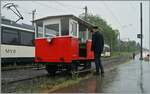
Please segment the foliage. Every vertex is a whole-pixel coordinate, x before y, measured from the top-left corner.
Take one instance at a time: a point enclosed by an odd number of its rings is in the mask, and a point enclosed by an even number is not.
[[[103,33],[105,43],[109,45],[111,47],[112,51],[116,46],[118,33],[118,30],[113,29],[110,25],[108,25],[106,21],[99,16],[97,15],[88,14],[87,16],[87,20],[86,21],[94,25],[98,26],[100,32],[101,31],[102,31],[102,35]],[[83,19],[84,19],[84,14],[79,15],[80,18]]]
[[[72,72],[72,78],[73,80],[77,80],[79,77],[79,73]]]
[[[113,52],[114,51],[132,52],[137,51],[139,48],[141,46],[134,41],[130,41],[126,42],[124,41],[120,41],[118,40],[119,30],[115,29],[114,29],[109,25],[108,24],[105,20],[100,17],[99,15],[87,14],[87,16],[86,21],[94,25],[98,26],[100,32],[101,30],[104,37],[105,44],[108,44],[110,46],[110,50]],[[84,13],[82,14],[79,15],[80,18],[85,20],[85,14]]]
[[[130,52],[134,52],[139,50],[140,49],[140,45],[138,44],[134,41],[121,41],[120,46],[120,51],[127,52],[125,51]]]

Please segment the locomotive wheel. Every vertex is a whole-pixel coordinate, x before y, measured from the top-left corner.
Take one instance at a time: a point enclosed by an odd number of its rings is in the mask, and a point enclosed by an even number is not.
[[[74,63],[72,63],[68,66],[67,70],[69,74],[71,73],[72,74],[78,71],[78,64]]]
[[[92,65],[91,67],[92,63],[91,65],[92,62],[88,62],[87,64],[87,68],[90,69],[91,69]]]
[[[49,74],[49,75],[54,76],[57,70],[57,65],[46,65],[46,69]]]
[[[91,69],[91,62],[86,62],[85,61],[84,66],[82,70],[89,69]]]
[[[75,72],[78,71],[78,64],[76,63],[72,63],[71,66],[71,71]]]

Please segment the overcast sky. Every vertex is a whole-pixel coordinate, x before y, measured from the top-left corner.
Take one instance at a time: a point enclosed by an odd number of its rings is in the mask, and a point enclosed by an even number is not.
[[[10,1],[18,5],[18,8],[24,18],[24,20],[19,22],[20,23],[24,23],[31,24],[31,20],[32,16],[31,14],[32,10],[36,9],[36,18],[39,18],[52,15],[72,14],[76,15],[77,16],[85,11],[84,10],[83,8],[86,6],[88,7],[88,12],[94,14],[94,15],[98,15],[100,16],[107,21],[107,23],[113,27],[114,29],[118,29],[120,31],[121,37],[122,40],[127,41],[129,37],[129,40],[134,40],[138,42],[140,42],[140,39],[137,38],[137,34],[140,33],[140,1],[40,1]],[[142,1],[143,5],[143,35],[144,37],[143,42],[143,46],[147,48],[150,48],[149,45],[150,44],[149,37],[149,2],[147,1]],[[2,11],[2,16],[6,16],[5,17],[16,21],[17,17],[13,12],[2,7],[5,4],[10,2],[7,1],[2,1],[1,11]]]

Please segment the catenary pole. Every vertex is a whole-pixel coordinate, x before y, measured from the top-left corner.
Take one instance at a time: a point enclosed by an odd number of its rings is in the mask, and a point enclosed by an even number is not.
[[[143,58],[143,54],[142,56],[143,52],[143,24],[142,20],[143,22],[142,15],[142,1],[140,4],[140,23],[141,27],[140,25],[141,37],[141,42],[140,55],[140,60],[144,59]]]

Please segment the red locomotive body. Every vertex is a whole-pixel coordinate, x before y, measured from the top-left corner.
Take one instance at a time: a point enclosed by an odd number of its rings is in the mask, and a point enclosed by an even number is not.
[[[93,58],[93,51],[92,53],[90,49],[91,47],[91,41],[87,41],[86,44],[86,50],[87,56],[85,57],[84,58],[79,56],[79,43],[77,38],[73,38],[69,36],[64,36],[66,37],[58,37],[54,38],[50,41],[49,42],[46,38],[38,39],[35,40],[35,44],[36,48],[35,53],[36,59],[35,57],[35,62],[39,62],[48,63],[52,62],[55,63],[63,63],[61,62],[67,63],[71,63],[72,61],[81,60],[92,60]]]
[[[93,53],[91,50],[91,38],[90,40],[91,35],[89,31],[92,27],[93,25],[90,24],[72,15],[63,15],[59,16],[52,16],[40,19],[34,21],[35,25],[35,30],[36,32],[35,37],[36,35],[35,44],[35,62],[37,63],[41,63],[46,64],[46,68],[49,73],[54,73],[61,68],[57,68],[61,66],[62,70],[64,68],[71,70],[78,69],[78,67],[85,65],[84,66],[83,68],[90,68],[91,64],[91,62],[94,58]],[[89,39],[88,37],[89,34]]]

